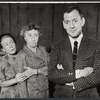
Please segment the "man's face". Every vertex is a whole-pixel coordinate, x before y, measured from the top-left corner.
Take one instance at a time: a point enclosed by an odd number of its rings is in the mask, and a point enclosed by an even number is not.
[[[85,21],[84,17],[80,18],[82,17],[80,16],[78,11],[77,10],[73,10],[69,13],[64,13],[64,16],[63,25],[66,30],[68,34],[69,35],[73,38],[76,38],[81,34],[83,25],[84,25]]]
[[[39,37],[39,32],[38,31],[33,29],[34,30],[27,31],[25,34],[24,38],[26,42],[27,46],[32,47],[30,48],[35,48],[37,45]]]
[[[11,37],[4,37],[1,42],[2,48],[3,46],[3,51],[7,53],[8,54],[14,54],[16,51],[16,45],[14,41]]]

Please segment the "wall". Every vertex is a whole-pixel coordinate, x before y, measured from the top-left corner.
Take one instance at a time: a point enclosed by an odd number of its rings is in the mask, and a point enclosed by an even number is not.
[[[70,5],[68,4],[52,4],[54,3],[48,4],[50,3],[45,4],[39,3],[41,4],[31,3],[0,3],[0,34],[9,33],[11,33],[16,38],[18,45],[18,50],[22,49],[23,45],[24,45],[24,41],[20,35],[20,29],[25,25],[29,23],[34,23],[41,27],[41,28],[43,32],[43,36],[39,43],[39,44],[44,45],[47,49],[49,53],[52,43],[58,42],[64,38],[66,33],[62,26],[63,12],[67,5]],[[84,15],[86,19],[86,23],[83,29],[84,34],[88,37],[92,37],[92,38],[100,40],[100,16],[100,8],[99,3],[79,3],[77,4],[72,4],[74,5],[78,5],[83,11]]]

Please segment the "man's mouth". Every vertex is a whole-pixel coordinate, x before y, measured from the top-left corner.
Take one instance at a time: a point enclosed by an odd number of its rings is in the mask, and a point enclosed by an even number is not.
[[[76,30],[70,30],[70,32],[75,33]]]

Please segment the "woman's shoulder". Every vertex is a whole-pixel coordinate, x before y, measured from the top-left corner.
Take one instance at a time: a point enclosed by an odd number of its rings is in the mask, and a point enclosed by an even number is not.
[[[23,49],[19,51],[18,54],[19,55],[25,55],[25,53]]]
[[[46,50],[46,47],[44,46],[38,46],[39,49]]]
[[[47,53],[46,47],[44,46],[40,46],[38,47],[40,51],[41,50],[43,52]]]
[[[38,47],[40,51],[41,49],[41,51],[45,56],[49,56],[49,52],[48,54],[47,50],[45,46],[39,46],[40,47]]]
[[[0,68],[5,68],[7,65],[6,56],[2,56],[1,58],[0,56]]]
[[[0,56],[0,61],[5,61],[7,57],[5,54],[4,56]]]
[[[24,51],[25,50],[20,50],[17,55],[17,58],[25,58],[26,54]]]

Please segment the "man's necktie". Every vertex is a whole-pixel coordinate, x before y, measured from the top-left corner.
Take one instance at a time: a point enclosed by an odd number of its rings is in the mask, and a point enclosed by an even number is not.
[[[75,66],[77,55],[77,48],[78,42],[76,40],[74,43],[73,56],[73,68],[75,68]]]

